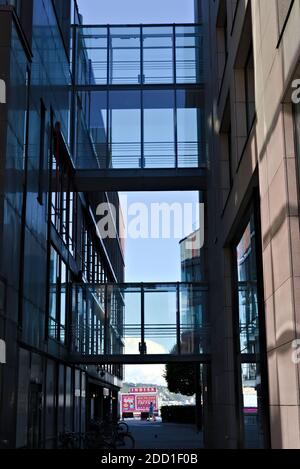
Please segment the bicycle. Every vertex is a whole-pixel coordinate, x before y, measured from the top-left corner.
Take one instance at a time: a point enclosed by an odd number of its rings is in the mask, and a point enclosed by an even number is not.
[[[78,434],[77,434],[73,432],[65,432],[59,434],[59,441],[60,443],[59,448],[62,449],[78,449],[79,445],[79,439]]]
[[[93,446],[101,445],[105,445],[109,447],[113,447],[115,449],[123,448],[124,449],[133,449],[135,446],[135,441],[131,434],[130,434],[128,425],[124,422],[120,422],[116,423],[112,422],[108,422],[92,421],[90,427],[92,428],[92,432],[90,434],[94,435],[94,441],[92,442]]]

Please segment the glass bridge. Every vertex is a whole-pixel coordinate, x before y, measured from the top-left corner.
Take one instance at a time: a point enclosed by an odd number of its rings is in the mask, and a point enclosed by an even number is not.
[[[74,363],[94,364],[109,363],[133,364],[144,363],[166,363],[174,361],[200,362],[205,363],[209,361],[210,351],[210,328],[207,305],[208,287],[202,283],[175,283],[173,284],[137,284],[73,285],[73,296],[71,335],[71,358]]]
[[[81,190],[92,191],[101,185],[106,191],[118,184],[121,190],[136,190],[135,184],[151,189],[152,182],[156,179],[158,185],[168,184],[166,189],[187,189],[186,179],[190,178],[189,184],[200,190],[205,189],[205,172],[207,165],[205,137],[205,63],[202,25],[88,26],[74,25],[73,30],[73,42],[72,61],[74,94],[73,108],[78,124],[75,133],[75,161],[77,185]]]
[[[205,48],[202,25],[179,25],[84,26],[78,25],[73,26],[72,53],[73,98],[72,113],[78,124],[73,126],[73,153],[76,190],[84,192],[111,191],[147,191],[190,190],[205,191],[207,160],[206,152],[205,69]],[[204,283],[128,284],[96,285],[82,284],[72,286],[72,318],[70,342],[71,360],[75,363],[95,364],[108,363],[167,363],[171,361],[208,362],[210,355],[210,329],[207,303],[208,289]]]

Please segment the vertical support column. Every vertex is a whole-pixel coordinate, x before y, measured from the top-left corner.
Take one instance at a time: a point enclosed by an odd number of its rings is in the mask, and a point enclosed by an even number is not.
[[[201,383],[200,364],[196,362],[195,366],[195,370],[196,390],[196,425],[198,430],[201,431],[202,429],[202,404],[201,393],[202,395],[201,388]]]
[[[144,27],[140,26],[140,59],[141,63],[140,67],[141,79],[140,78],[141,84],[141,168],[144,169],[145,167],[144,146],[144,98],[143,94],[144,82],[144,65],[143,60],[144,62],[143,43],[143,28]]]
[[[177,354],[180,355],[181,355],[181,334],[180,315],[180,284],[178,281],[176,288],[176,323],[177,343]]]
[[[76,85],[78,85],[77,70],[78,61],[77,48],[78,41],[77,39],[78,33],[78,29],[77,25],[72,25],[72,85],[71,108],[71,114],[70,123],[71,121],[70,135],[71,153],[73,157],[74,161],[76,161],[76,138],[77,140],[76,131],[76,113],[77,109],[76,94]]]
[[[108,355],[109,351],[108,348],[109,343],[108,338],[109,328],[108,305],[108,287],[106,283],[105,287],[104,300],[105,309],[104,328],[104,355]]]
[[[111,119],[110,100],[109,87],[108,85],[107,94],[107,114],[106,118],[107,122],[106,121],[107,126],[106,139],[106,169],[109,169],[112,165],[112,154],[110,157],[111,149]],[[107,86],[108,84],[109,86],[111,77],[110,68],[110,29],[108,25],[107,27]]]
[[[140,353],[142,355],[146,355],[147,353],[146,349],[145,336],[145,297],[144,286],[145,285],[141,284],[141,334]]]
[[[75,296],[77,287],[76,285],[71,283],[72,282],[68,282],[67,291],[67,299],[68,297],[67,305],[66,326],[66,345],[69,351],[70,352],[76,351],[75,350],[74,343],[74,332],[75,328],[74,325],[74,321],[73,314],[74,316],[73,305],[73,300],[74,290],[72,289],[75,289]]]
[[[173,28],[173,69],[174,91],[174,137],[175,159],[175,167],[177,170],[178,166],[178,139],[177,118],[177,95],[176,84],[177,80],[176,61],[176,28],[174,23]]]

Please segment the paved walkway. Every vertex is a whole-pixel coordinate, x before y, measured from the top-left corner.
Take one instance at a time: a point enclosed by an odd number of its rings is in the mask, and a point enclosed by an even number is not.
[[[135,440],[136,444],[136,449],[199,449],[203,448],[202,433],[198,433],[194,425],[162,423],[161,421],[153,422],[134,420],[128,420],[126,421]]]

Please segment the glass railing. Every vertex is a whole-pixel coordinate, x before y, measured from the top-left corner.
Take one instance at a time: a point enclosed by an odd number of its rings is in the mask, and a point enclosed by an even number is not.
[[[86,123],[86,131],[78,132],[77,153],[76,167],[82,169],[99,167],[103,169],[122,169],[131,168],[135,169],[160,168],[200,168],[206,166],[205,143],[204,94],[202,89],[144,89],[134,90],[81,91],[80,95],[83,106],[81,111]]]
[[[210,324],[207,303],[208,287],[202,283],[175,283],[173,284],[139,284],[73,285],[72,326],[72,352],[86,356],[105,355],[197,355],[210,353]]]
[[[201,25],[188,24],[180,25],[108,26],[79,26],[75,27],[77,47],[76,85],[142,85],[165,84],[199,84],[204,82],[204,70],[203,31]]]

